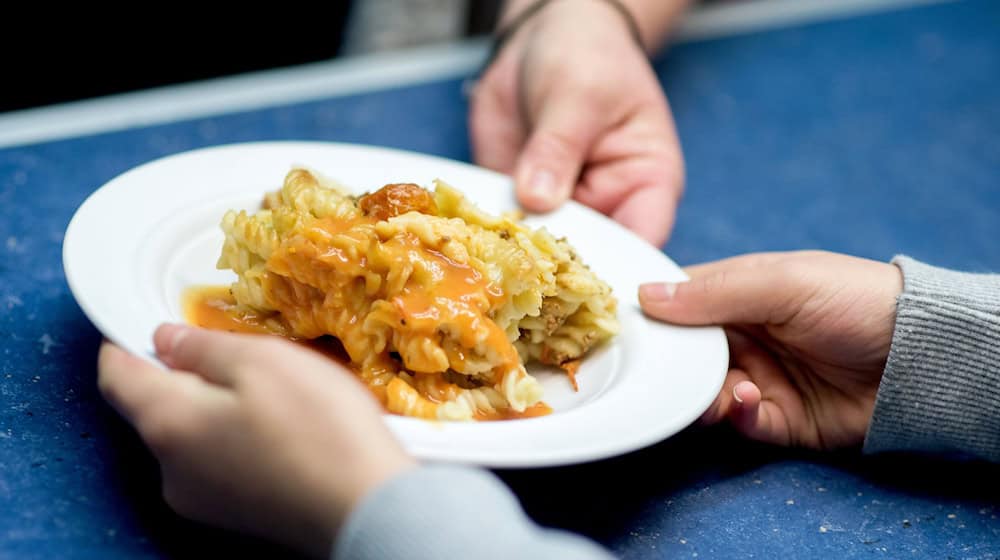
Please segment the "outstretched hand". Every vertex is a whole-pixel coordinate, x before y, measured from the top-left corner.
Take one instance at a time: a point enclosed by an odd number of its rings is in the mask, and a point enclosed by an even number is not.
[[[640,290],[640,303],[648,315],[668,322],[685,325],[724,325],[730,342],[730,367],[722,390],[701,420],[711,424],[728,418],[739,431],[753,439],[775,444],[832,449],[862,444],[872,415],[875,399],[892,340],[897,297],[902,291],[902,275],[894,265],[820,251],[747,255],[686,268],[690,281],[677,284],[646,284]]]
[[[532,18],[507,43],[475,89],[471,108],[470,123],[475,159],[480,165],[514,175],[518,199],[527,210],[542,212],[552,210],[571,197],[615,219],[656,246],[662,245],[669,235],[683,187],[684,171],[680,146],[665,95],[642,49],[635,42],[621,16],[605,2],[554,2]]]
[[[333,539],[342,522],[367,493],[391,477],[414,464],[384,427],[379,406],[370,393],[351,373],[317,353],[274,337],[223,333],[165,324],[155,333],[156,354],[172,370],[166,371],[105,342],[99,356],[99,386],[106,399],[132,424],[160,462],[165,500],[175,511],[191,519],[272,538],[320,558],[328,556]]]

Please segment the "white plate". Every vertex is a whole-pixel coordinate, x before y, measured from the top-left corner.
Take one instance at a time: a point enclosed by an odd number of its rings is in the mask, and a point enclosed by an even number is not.
[[[304,164],[359,191],[372,190],[391,182],[415,182],[426,186],[438,177],[460,189],[481,208],[494,213],[516,207],[509,178],[471,165],[423,155],[373,147],[326,143],[281,142],[231,145],[188,152],[151,162],[124,173],[93,193],[75,213],[64,240],[64,269],[72,292],[87,316],[108,338],[136,354],[153,356],[152,334],[159,323],[183,321],[179,296],[188,285],[230,283],[234,274],[214,269],[223,238],[218,222],[229,208],[256,209],[265,191],[276,189],[292,164]],[[720,328],[678,328],[647,319],[638,308],[637,286],[644,281],[685,279],[683,272],[661,252],[598,213],[573,202],[550,214],[527,218],[532,227],[544,226],[557,236],[565,236],[597,274],[611,284],[619,300],[620,335],[585,360],[578,374],[580,391],[574,394],[564,374],[530,366],[545,388],[545,402],[555,410],[550,416],[522,420],[480,423],[433,422],[387,415],[386,421],[410,452],[419,458],[503,467],[551,466],[605,458],[644,447],[680,431],[704,411],[720,389],[728,364],[727,344]]]

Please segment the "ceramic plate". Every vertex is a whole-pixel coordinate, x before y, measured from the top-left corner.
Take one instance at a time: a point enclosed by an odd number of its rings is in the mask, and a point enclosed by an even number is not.
[[[108,338],[136,354],[153,356],[152,335],[159,323],[183,321],[179,296],[188,285],[230,283],[234,273],[214,269],[224,236],[217,225],[227,208],[256,210],[264,192],[278,188],[292,165],[306,165],[362,193],[392,182],[412,182],[429,186],[436,177],[453,185],[484,210],[495,213],[516,208],[510,178],[463,163],[418,154],[365,146],[325,143],[276,142],[222,146],[179,154],[142,165],[110,181],[87,199],[71,221],[64,240],[64,266],[70,288],[85,313]],[[572,202],[555,212],[526,218],[531,227],[546,226],[555,236],[566,236],[587,264],[612,286],[618,299],[622,333],[587,357],[578,373],[580,389],[574,393],[564,373],[532,365],[527,368],[544,385],[546,402],[554,412],[544,417],[498,422],[466,423],[434,422],[388,415],[385,420],[411,453],[419,458],[500,467],[550,466],[600,459],[632,451],[668,437],[691,423],[708,407],[721,386],[728,364],[726,340],[719,328],[680,328],[650,320],[641,313],[636,296],[639,283],[656,280],[684,280],[684,273],[660,251],[598,213]]]

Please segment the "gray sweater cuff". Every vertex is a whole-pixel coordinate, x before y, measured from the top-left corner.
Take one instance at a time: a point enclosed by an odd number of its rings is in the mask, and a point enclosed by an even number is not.
[[[864,452],[896,451],[957,452],[1000,462],[1000,275],[960,273],[923,264],[907,257],[898,256],[893,261],[904,273],[904,289],[897,301],[897,316],[891,349],[877,396],[873,417],[865,441]]]
[[[406,472],[390,480],[364,499],[348,519],[334,546],[332,558],[336,560],[398,559],[417,560],[440,560],[472,558],[478,560],[569,558],[585,560],[610,558],[607,552],[592,542],[566,532],[540,528],[527,518],[516,499],[503,483],[487,471],[455,466],[423,466]]]

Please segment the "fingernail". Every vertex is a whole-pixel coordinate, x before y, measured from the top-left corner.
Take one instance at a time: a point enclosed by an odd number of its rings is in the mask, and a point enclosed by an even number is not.
[[[639,297],[648,301],[664,301],[671,300],[676,292],[677,288],[677,283],[660,282],[643,284],[639,288]]]
[[[738,394],[736,388],[737,390],[738,383],[737,385],[733,387],[732,392],[734,400],[738,403],[741,404],[744,402],[742,398],[740,398]]]
[[[536,198],[551,202],[557,202],[557,187],[554,174],[551,171],[544,170],[536,170],[531,177],[529,184],[529,189]]]

